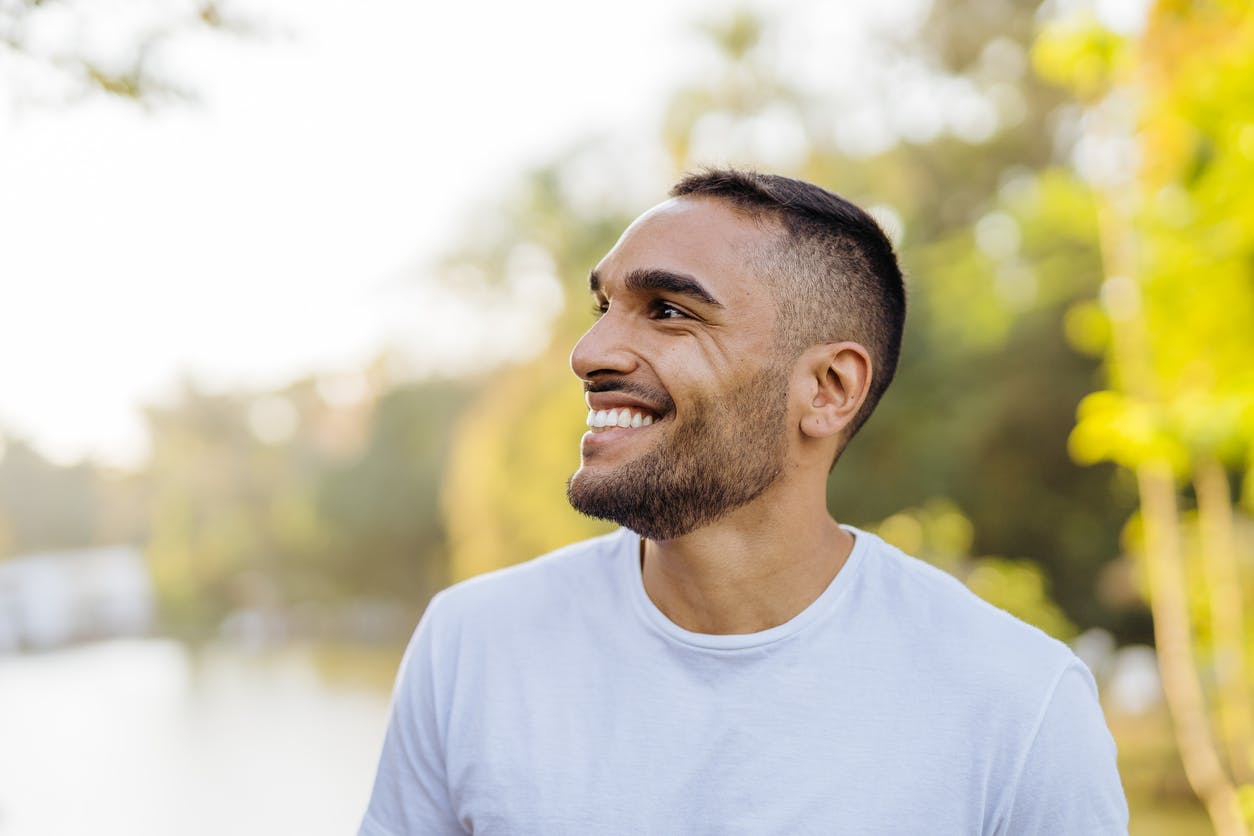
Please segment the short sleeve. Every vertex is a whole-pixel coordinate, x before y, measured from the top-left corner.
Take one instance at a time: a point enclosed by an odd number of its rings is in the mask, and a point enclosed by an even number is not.
[[[443,742],[440,731],[437,671],[437,606],[440,596],[432,600],[418,626],[401,662],[392,698],[389,720],[371,797],[358,836],[410,836],[414,834],[465,834],[452,810],[447,786]]]
[[[1093,677],[1081,661],[1073,660],[1060,676],[1033,739],[1014,788],[1009,812],[996,832],[1000,836],[1053,836],[1064,833],[1075,836],[1111,836],[1128,833],[1128,809],[1117,768],[1115,744],[1106,726]]]

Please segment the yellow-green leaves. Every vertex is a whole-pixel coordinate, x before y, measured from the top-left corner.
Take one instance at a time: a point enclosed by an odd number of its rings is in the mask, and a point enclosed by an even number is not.
[[[1168,462],[1180,474],[1196,456],[1211,456],[1234,463],[1248,456],[1254,439],[1254,269],[1254,117],[1254,19],[1242,3],[1159,4],[1141,41],[1122,48],[1106,43],[1116,36],[1094,32],[1095,22],[1065,21],[1050,26],[1037,48],[1038,68],[1056,78],[1068,74],[1087,79],[1098,65],[1112,67],[1135,47],[1135,72],[1106,80],[1123,86],[1119,94],[1139,104],[1133,121],[1122,127],[1133,135],[1139,164],[1132,188],[1104,195],[1109,227],[1105,244],[1112,269],[1127,272],[1104,283],[1100,307],[1090,302],[1073,308],[1066,322],[1068,338],[1078,349],[1106,354],[1112,390],[1091,396],[1081,406],[1070,450],[1082,462],[1110,459],[1130,468],[1149,460]]]
[[[1100,391],[1087,396],[1079,405],[1077,425],[1069,440],[1069,450],[1078,462],[1089,464],[1108,459],[1129,468],[1146,461],[1168,462],[1176,472],[1185,471],[1188,459],[1187,450],[1173,431],[1171,417],[1164,408],[1112,391]]]
[[[1033,66],[1040,75],[1048,80],[1069,88],[1082,100],[1091,100],[1103,94],[1128,63],[1127,46],[1123,40],[1103,26],[1092,13],[1086,10],[1049,23],[1035,44],[1032,54]]]

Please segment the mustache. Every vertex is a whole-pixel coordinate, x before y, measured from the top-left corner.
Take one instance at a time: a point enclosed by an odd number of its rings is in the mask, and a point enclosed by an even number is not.
[[[618,392],[638,398],[653,407],[660,415],[671,411],[674,405],[668,393],[663,390],[624,378],[603,378],[596,380],[584,380],[583,385],[584,391],[589,393],[612,392]]]

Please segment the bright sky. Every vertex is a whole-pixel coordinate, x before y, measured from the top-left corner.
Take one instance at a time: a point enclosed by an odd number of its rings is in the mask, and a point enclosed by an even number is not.
[[[539,338],[526,310],[510,328],[476,315],[469,303],[422,281],[426,266],[447,249],[469,213],[530,164],[546,161],[584,135],[654,135],[666,93],[699,74],[703,59],[690,22],[729,8],[716,0],[639,0],[615,10],[582,0],[434,4],[377,0],[238,0],[225,8],[286,33],[261,40],[199,35],[181,39],[157,67],[198,95],[198,103],[150,110],[98,97],[63,107],[18,106],[22,85],[13,84],[0,57],[0,435],[25,437],[58,462],[89,455],[116,463],[137,463],[146,449],[138,405],[162,399],[185,373],[210,387],[277,386],[305,374],[358,369],[385,345],[403,343],[421,367],[455,366],[486,346],[493,355],[524,350]],[[897,31],[924,16],[926,0],[824,4],[780,0],[766,6],[793,19],[782,69],[831,85],[859,78],[869,62],[859,52],[868,19]],[[115,46],[144,23],[137,9],[170,8],[168,0],[91,0],[97,16],[83,34],[93,51]],[[873,145],[887,135],[872,111],[842,110],[833,128]],[[47,37],[72,43],[75,21],[66,17]],[[706,137],[714,152],[722,139],[715,124]],[[919,108],[909,107],[901,118],[918,122]]]
[[[211,385],[276,385],[309,371],[352,368],[370,357],[399,329],[421,347],[423,331],[439,331],[430,350],[449,354],[489,340],[451,299],[434,297],[403,312],[389,309],[388,289],[438,255],[470,207],[491,199],[495,184],[588,133],[631,129],[655,118],[663,94],[685,70],[686,22],[714,4],[700,0],[637,0],[613,18],[578,0],[477,3],[403,3],[378,0],[252,0],[227,7],[282,28],[287,36],[264,40],[200,37],[181,40],[165,70],[197,93],[201,103],[149,111],[100,98],[61,108],[2,107],[20,91],[0,85],[0,426],[63,462],[89,452],[116,461],[134,461],[144,450],[136,404],[160,397],[184,371]]]

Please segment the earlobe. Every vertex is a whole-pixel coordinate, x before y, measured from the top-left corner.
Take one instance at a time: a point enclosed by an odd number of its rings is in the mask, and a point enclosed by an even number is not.
[[[811,398],[801,421],[801,430],[806,436],[816,439],[830,438],[839,434],[851,423],[865,401],[871,378],[871,363],[868,351],[858,343],[843,342],[816,346],[807,358],[808,386]]]
[[[826,414],[819,412],[811,412],[804,417],[801,423],[801,429],[806,436],[817,439],[829,437],[834,434],[832,423]]]

